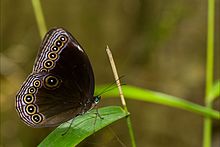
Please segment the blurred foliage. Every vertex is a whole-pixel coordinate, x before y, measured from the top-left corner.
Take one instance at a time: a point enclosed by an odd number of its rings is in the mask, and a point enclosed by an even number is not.
[[[120,74],[125,75],[124,82],[130,84],[139,86],[145,88],[163,92],[173,95],[186,98],[190,101],[203,105],[205,77],[206,37],[207,1],[203,0],[197,0],[193,1],[187,0],[170,0],[169,2],[160,0],[151,1],[143,0],[96,0],[92,1],[86,0],[63,1],[57,0],[42,1],[43,10],[48,28],[57,27],[64,27],[73,34],[84,48],[89,56],[94,70],[97,85],[114,81],[110,66],[104,49],[108,43],[112,50]],[[21,0],[19,1],[1,0],[1,50],[0,54],[1,60],[1,71],[0,75],[1,85],[1,146],[13,147],[28,146],[35,146],[40,143],[43,139],[52,129],[50,128],[35,129],[28,127],[21,122],[14,108],[15,98],[15,94],[26,77],[31,71],[41,41],[30,1]],[[179,110],[156,104],[145,103],[138,101],[128,100],[128,104],[137,140],[137,146],[166,147],[176,146],[181,147],[190,147],[201,146],[202,142],[202,129],[203,117],[185,111]],[[113,131],[106,129],[101,131],[94,136],[87,139],[81,146],[122,146],[117,138],[129,147],[129,138],[125,121],[121,121],[111,127]],[[220,64],[219,60],[220,50],[220,33],[216,33],[215,46],[215,79],[220,79]],[[220,131],[220,126],[218,122],[214,121],[213,132],[213,147],[219,146]],[[119,100],[113,99],[102,99],[100,106],[114,105],[119,104]],[[220,19],[219,8],[219,0],[216,0],[216,32],[219,32],[219,23]],[[216,99],[214,106],[219,111],[220,100]]]

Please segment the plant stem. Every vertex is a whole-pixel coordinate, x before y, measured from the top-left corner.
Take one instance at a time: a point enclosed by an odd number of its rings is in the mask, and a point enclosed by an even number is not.
[[[123,92],[121,86],[120,87],[120,82],[119,78],[115,64],[112,54],[108,46],[107,45],[106,51],[108,55],[111,65],[113,71],[117,86],[118,86],[119,94],[120,95],[122,104],[126,112],[128,112],[125,99],[124,98]]]
[[[35,17],[37,22],[38,28],[40,35],[40,36],[42,40],[44,36],[47,31],[47,29],[43,13],[41,5],[40,0],[32,0],[32,4],[34,11]]]
[[[107,45],[106,51],[108,55],[109,59],[113,72],[115,78],[119,91],[119,92],[121,99],[122,104],[126,113],[130,113],[128,111],[127,105],[126,107],[126,102],[124,98],[123,92],[121,86],[119,78],[115,64],[112,54],[108,46]],[[129,130],[129,134],[131,139],[132,147],[136,147],[135,139],[133,130],[131,121],[130,116],[129,114],[126,118],[127,124]]]
[[[212,107],[212,103],[211,99],[213,99],[209,97],[209,92],[211,91],[213,84],[213,73],[214,55],[214,30],[215,4],[215,0],[208,0],[208,7],[207,32],[207,50],[206,69],[206,90],[205,103],[208,108],[210,108]],[[203,147],[211,147],[211,134],[212,122],[211,118],[207,117],[204,119],[204,123],[203,142]]]

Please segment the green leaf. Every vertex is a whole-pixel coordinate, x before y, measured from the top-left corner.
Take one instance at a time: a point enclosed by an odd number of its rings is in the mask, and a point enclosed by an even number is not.
[[[103,119],[99,118],[96,113],[96,110],[89,111],[89,112],[83,115],[76,117],[73,122],[71,126],[71,128],[70,124],[72,120],[69,121],[69,123],[64,123],[62,124],[58,127],[43,140],[39,145],[39,147],[54,146],[52,147],[69,146],[75,146],[78,144],[87,137],[99,130],[112,123],[129,115],[125,113],[125,112],[121,107],[117,106],[108,106],[110,107],[105,107],[98,109],[98,112]],[[66,134],[62,136],[66,131],[67,131],[67,133]],[[70,127],[70,129],[68,131],[67,130]]]
[[[149,90],[136,87],[132,86],[124,85],[126,86],[122,86],[125,98],[133,99],[134,100],[138,100],[146,102],[150,102],[159,104],[166,105],[172,107],[178,108],[196,113],[202,115],[217,119],[220,119],[220,115],[219,114],[220,112],[216,111],[211,108],[209,108],[190,102],[181,98],[180,98],[162,93]],[[112,90],[101,95],[104,97],[118,97],[119,95],[117,90],[116,88]],[[98,89],[99,91],[105,87],[107,86],[99,86]]]
[[[219,80],[215,82],[212,88],[209,93],[209,102],[213,102],[219,95],[220,97],[220,80]]]

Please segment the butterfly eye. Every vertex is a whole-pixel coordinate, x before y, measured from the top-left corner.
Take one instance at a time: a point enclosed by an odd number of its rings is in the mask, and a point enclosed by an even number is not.
[[[56,46],[53,46],[51,50],[56,52],[57,51],[60,49]]]
[[[36,89],[34,87],[30,87],[28,90],[28,92],[32,94],[36,92]]]
[[[38,88],[39,87],[41,86],[41,81],[37,79],[37,81],[36,79],[33,83],[34,87]]]
[[[94,102],[96,104],[98,104],[100,100],[100,96],[96,96]]]
[[[48,54],[48,58],[52,60],[56,60],[58,56],[55,52],[51,52]]]
[[[43,119],[43,117],[39,114],[34,114],[34,116],[33,114],[31,118],[33,122],[37,124],[38,123],[40,123]]]
[[[27,105],[25,109],[27,113],[31,115],[32,114],[36,113],[36,109],[37,109],[35,105],[31,104],[30,104],[28,105]]]
[[[26,94],[24,97],[24,102],[27,104],[29,104],[33,102],[34,100],[34,96],[31,94]]]
[[[44,62],[44,67],[47,68],[52,68],[54,64],[54,62],[50,60],[48,60]]]
[[[59,86],[59,80],[54,76],[47,76],[45,79],[45,83],[46,87],[51,88],[55,88]]]

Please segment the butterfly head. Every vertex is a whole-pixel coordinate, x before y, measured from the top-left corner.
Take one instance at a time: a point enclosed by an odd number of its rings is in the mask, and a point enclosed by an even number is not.
[[[96,106],[99,102],[101,98],[101,96],[95,96],[94,99],[94,103]]]

